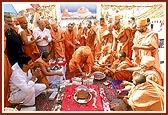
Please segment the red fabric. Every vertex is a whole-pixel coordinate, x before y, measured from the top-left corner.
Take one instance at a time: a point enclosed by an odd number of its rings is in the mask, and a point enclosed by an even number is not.
[[[77,86],[78,85],[69,85],[71,86],[66,86],[66,87],[63,100],[62,102],[61,111],[101,111],[105,110],[103,108],[102,97],[101,99],[100,94],[99,87],[96,85],[90,85],[86,87],[94,89],[97,93],[96,104],[97,108],[96,108],[93,106],[92,105],[94,101],[93,100],[94,96],[95,98],[95,94],[94,92],[90,93],[92,94],[92,98],[89,102],[85,104],[81,104],[77,103],[74,99],[75,89]]]
[[[54,62],[60,66],[65,66],[66,62],[67,61],[55,61],[57,62]]]

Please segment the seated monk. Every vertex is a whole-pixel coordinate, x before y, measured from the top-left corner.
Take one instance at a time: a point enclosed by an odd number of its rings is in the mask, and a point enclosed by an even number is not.
[[[85,75],[90,75],[90,74],[92,71],[92,67],[94,63],[94,59],[93,55],[91,51],[91,48],[88,46],[81,46],[73,53],[72,58],[69,63],[69,67],[70,73],[71,71],[73,75],[76,76],[81,76],[83,78],[87,76]]]
[[[105,66],[110,66],[112,63],[114,59],[113,55],[110,53],[109,54],[110,50],[110,45],[105,45],[107,46],[103,46],[102,49],[102,54],[99,59],[99,60],[95,62],[93,67],[93,71],[101,71],[102,72],[106,69]]]
[[[118,60],[117,58],[113,63],[110,68],[107,67],[105,68],[109,69],[104,72],[107,74],[111,73],[110,74],[114,80],[128,80],[128,81],[132,80],[132,73],[131,71],[123,70],[124,69],[131,67],[133,67],[133,65],[129,58],[127,56],[126,58],[126,53],[124,52],[119,52],[118,56]]]
[[[140,68],[142,68],[138,70],[133,72],[132,76],[134,77],[136,74],[140,73],[145,75],[147,79],[149,79],[162,86],[165,84],[163,84],[164,82],[164,78],[163,74],[160,69],[155,67],[154,64],[155,66],[155,58],[151,56],[145,56],[143,57],[142,58],[142,59],[140,63]]]
[[[136,75],[133,79],[133,85],[130,91],[129,92],[128,96],[125,96],[123,99],[123,101],[131,107],[133,111],[163,111],[164,109],[164,92],[161,87],[157,87],[160,85],[156,85],[156,83],[150,80],[147,80],[145,76],[142,74],[136,74]]]
[[[40,83],[44,83],[47,87],[48,88],[49,88],[49,84],[48,80],[46,76],[51,76],[51,77],[55,75],[62,76],[63,76],[63,73],[59,72],[50,72],[48,69],[49,65],[48,62],[50,58],[50,56],[48,52],[43,52],[41,57],[36,60],[35,59],[34,66],[35,64],[35,69],[40,68],[42,73],[41,76],[38,76],[38,82]]]

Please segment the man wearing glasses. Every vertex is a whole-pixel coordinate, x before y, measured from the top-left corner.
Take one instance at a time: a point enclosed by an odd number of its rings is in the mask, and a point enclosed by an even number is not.
[[[160,68],[160,61],[158,51],[159,53],[158,44],[158,34],[152,31],[147,28],[148,24],[147,23],[147,19],[139,19],[139,21],[138,19],[136,23],[137,25],[137,32],[135,33],[135,37],[133,41],[133,44],[134,42],[132,49],[133,47],[133,53],[132,57],[133,61],[136,65],[139,65],[143,56],[153,56],[155,59],[155,67]]]

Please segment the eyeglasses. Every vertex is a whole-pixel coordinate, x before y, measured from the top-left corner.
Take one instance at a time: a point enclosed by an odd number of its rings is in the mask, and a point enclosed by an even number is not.
[[[146,27],[146,24],[145,26],[135,27],[138,29],[140,29]]]

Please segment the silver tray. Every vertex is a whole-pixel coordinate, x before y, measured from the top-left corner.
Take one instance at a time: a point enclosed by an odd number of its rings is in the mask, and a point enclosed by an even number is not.
[[[92,94],[89,92],[88,91],[89,95],[88,99],[78,99],[77,101],[77,95],[76,97],[77,92],[75,92],[74,96],[74,100],[78,103],[82,104],[87,103],[92,99]]]

